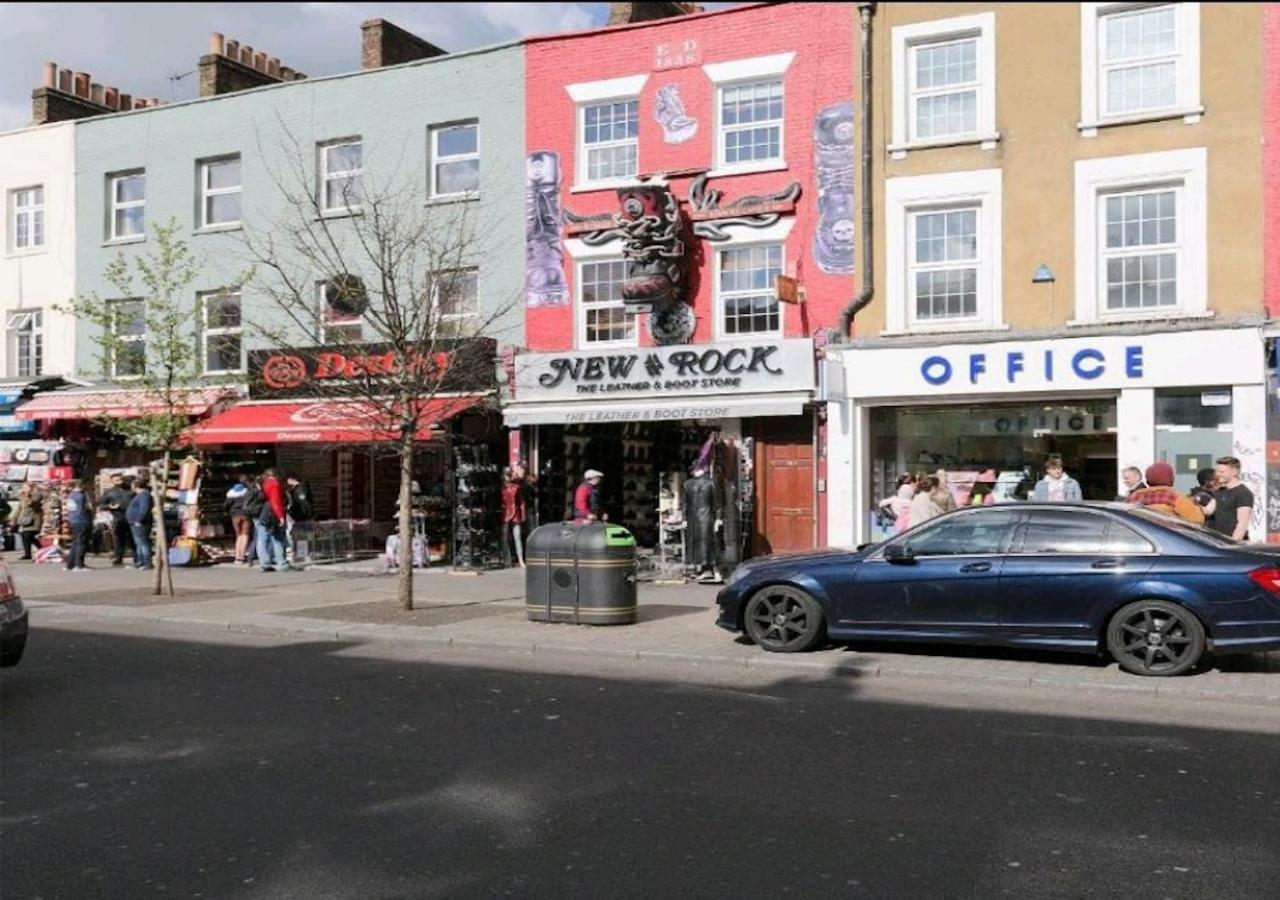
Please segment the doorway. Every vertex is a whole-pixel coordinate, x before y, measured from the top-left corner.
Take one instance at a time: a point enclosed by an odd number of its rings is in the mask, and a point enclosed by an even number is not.
[[[808,412],[801,416],[757,419],[754,429],[757,504],[752,547],[753,555],[813,549],[815,540],[816,510],[814,491],[815,460],[812,415]]]

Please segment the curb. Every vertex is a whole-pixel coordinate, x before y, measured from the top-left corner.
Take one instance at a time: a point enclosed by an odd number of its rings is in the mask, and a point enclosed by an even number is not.
[[[132,608],[95,608],[89,617],[114,622],[144,622],[166,626],[191,626],[226,632],[281,637],[312,636],[335,642],[372,640],[391,641],[467,651],[516,653],[537,656],[556,656],[695,664],[764,671],[826,673],[834,677],[882,677],[958,681],[1022,687],[1100,691],[1161,698],[1280,701],[1280,678],[1258,690],[1196,685],[1193,679],[1164,680],[1151,678],[1133,682],[1096,680],[1061,674],[1012,674],[996,672],[956,672],[886,661],[847,661],[835,666],[823,659],[782,657],[762,653],[727,656],[721,654],[599,647],[539,640],[502,641],[431,634],[415,626],[363,623],[336,623],[332,620],[289,617],[287,622],[272,614],[260,614],[234,620],[200,618],[186,615],[152,616],[132,615]],[[53,627],[84,619],[85,607],[51,603],[40,607],[55,614]],[[61,610],[75,610],[75,617],[56,615]]]

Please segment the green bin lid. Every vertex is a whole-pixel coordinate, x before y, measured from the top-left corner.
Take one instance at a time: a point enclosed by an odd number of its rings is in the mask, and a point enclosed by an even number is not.
[[[624,547],[635,546],[635,538],[626,528],[618,526],[607,526],[606,531],[606,545],[612,547]]]

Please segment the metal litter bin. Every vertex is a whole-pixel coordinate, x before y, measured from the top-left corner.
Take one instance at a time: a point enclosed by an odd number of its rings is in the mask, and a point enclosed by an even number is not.
[[[566,522],[541,526],[530,533],[525,547],[526,569],[526,609],[528,618],[533,621],[602,625],[635,623],[637,616],[636,558],[635,539],[626,528],[605,523],[578,524]]]

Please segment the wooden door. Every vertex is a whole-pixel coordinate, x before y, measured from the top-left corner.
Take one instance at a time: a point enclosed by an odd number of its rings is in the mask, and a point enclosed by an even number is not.
[[[754,555],[814,548],[815,508],[814,486],[815,464],[811,414],[757,420],[755,431],[756,511],[756,531],[753,541]]]

